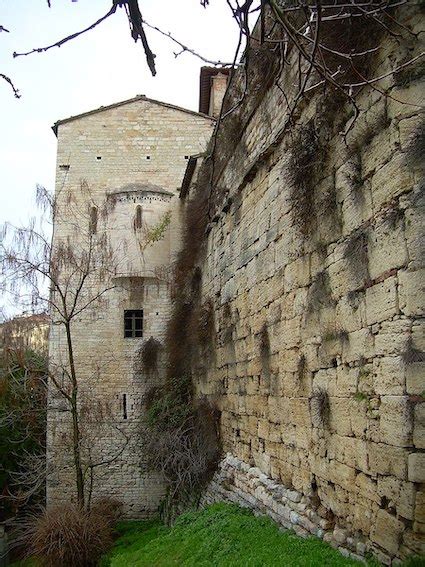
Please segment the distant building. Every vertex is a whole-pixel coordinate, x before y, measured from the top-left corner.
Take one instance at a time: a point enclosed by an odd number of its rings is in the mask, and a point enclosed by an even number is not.
[[[48,345],[49,325],[49,316],[45,313],[36,314],[22,315],[13,318],[0,324],[0,353],[5,349],[22,349],[26,350],[28,349],[39,352],[47,352]]]

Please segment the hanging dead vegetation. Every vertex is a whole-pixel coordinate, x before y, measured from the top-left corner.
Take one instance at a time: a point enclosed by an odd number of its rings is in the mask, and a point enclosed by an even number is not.
[[[145,375],[149,376],[158,371],[158,368],[160,353],[162,346],[160,342],[151,336],[149,339],[142,344],[135,356],[134,363],[134,370],[136,375]]]
[[[214,339],[214,309],[212,300],[208,299],[201,306],[199,310],[198,319],[198,332],[199,342],[202,347],[206,348],[210,347],[213,343]]]
[[[319,388],[314,391],[310,399],[310,410],[312,422],[313,426],[319,428],[326,428],[328,425],[330,413],[329,397],[327,392],[323,388]]]
[[[408,165],[415,167],[423,167],[423,163],[425,152],[425,119],[415,130],[410,137],[406,153],[406,161]]]
[[[335,306],[336,302],[333,297],[329,274],[325,269],[324,271],[319,272],[310,287],[308,292],[306,312],[307,316],[324,308],[330,308]]]
[[[311,232],[315,222],[314,189],[320,173],[323,156],[320,146],[319,138],[312,120],[307,125],[297,130],[292,139],[291,144],[291,154],[288,165],[287,172],[289,178],[290,190],[290,195],[293,206],[293,215],[294,223],[299,229],[301,233],[304,237],[308,236]]]
[[[349,269],[353,276],[358,282],[359,287],[363,287],[367,285],[370,280],[370,277],[368,263],[368,235],[366,229],[362,229],[352,233],[346,242],[344,250],[344,257],[347,263]]]
[[[260,356],[263,361],[267,360],[270,355],[270,340],[269,335],[268,328],[266,323],[264,323],[260,330],[259,337],[259,346]]]

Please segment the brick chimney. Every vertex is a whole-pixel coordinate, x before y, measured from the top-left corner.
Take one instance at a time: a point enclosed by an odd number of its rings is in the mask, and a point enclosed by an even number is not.
[[[219,116],[229,77],[229,69],[224,68],[206,67],[202,67],[200,74],[200,87],[199,112],[212,116],[217,117]]]

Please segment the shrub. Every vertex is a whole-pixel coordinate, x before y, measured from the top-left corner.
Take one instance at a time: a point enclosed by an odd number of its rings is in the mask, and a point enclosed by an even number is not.
[[[179,403],[169,395],[161,394],[148,410],[147,420],[148,428],[142,433],[144,450],[149,469],[160,473],[167,482],[168,490],[161,508],[161,514],[164,521],[169,524],[178,513],[188,506],[197,505],[202,489],[211,477],[216,468],[220,454],[218,430],[219,413],[214,406],[205,400],[192,401],[191,405]]]
[[[72,503],[66,503],[53,508],[45,509],[38,515],[33,515],[26,520],[24,527],[23,538],[27,544],[28,555],[34,557],[48,567],[90,567],[96,565],[103,554],[113,545],[113,526],[119,516],[120,504],[112,500],[104,499],[93,504],[91,510],[85,510]]]

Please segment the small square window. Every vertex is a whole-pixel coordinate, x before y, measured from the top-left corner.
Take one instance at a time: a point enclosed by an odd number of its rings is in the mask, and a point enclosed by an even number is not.
[[[124,338],[139,338],[143,337],[143,310],[124,310]]]

